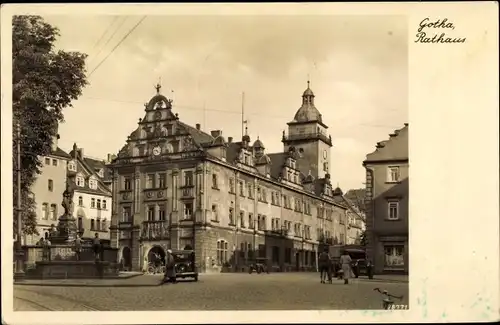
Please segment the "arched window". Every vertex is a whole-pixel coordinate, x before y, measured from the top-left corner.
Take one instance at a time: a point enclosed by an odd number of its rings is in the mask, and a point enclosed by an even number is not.
[[[81,196],[79,196],[78,200],[78,204],[79,206],[83,206],[83,197]]]
[[[218,265],[222,265],[224,263],[228,261],[228,242],[224,240],[220,240],[218,241],[217,242],[217,261]]]

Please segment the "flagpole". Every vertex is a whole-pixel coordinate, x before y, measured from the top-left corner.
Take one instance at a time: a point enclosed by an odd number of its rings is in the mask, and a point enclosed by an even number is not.
[[[242,119],[242,139],[244,135],[244,127],[245,123],[244,116],[244,104],[245,94],[246,93],[242,92],[242,105],[241,109]]]

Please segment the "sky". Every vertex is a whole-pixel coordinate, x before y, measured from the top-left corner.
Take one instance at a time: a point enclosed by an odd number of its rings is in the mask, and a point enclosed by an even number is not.
[[[83,90],[82,96],[64,111],[65,121],[59,128],[59,147],[70,152],[74,142],[86,155],[105,159],[108,153],[116,154],[144,114],[144,103],[156,94],[154,86],[161,80],[161,93],[173,100],[173,109],[182,121],[193,126],[199,122],[204,131],[221,130],[226,138],[231,135],[237,142],[241,137],[241,112],[243,104],[252,142],[259,136],[269,153],[282,151],[281,135],[301,105],[301,96],[309,81],[316,96],[315,103],[322,115],[334,144],[331,150],[331,181],[345,190],[364,187],[365,173],[362,162],[367,154],[375,150],[375,145],[408,121],[408,77],[407,20],[402,16],[343,16],[321,15],[299,16],[148,16],[120,43],[121,39],[141,20],[142,16],[59,15],[43,17],[47,22],[59,28],[60,36],[56,43],[56,49],[86,53],[89,85]]]

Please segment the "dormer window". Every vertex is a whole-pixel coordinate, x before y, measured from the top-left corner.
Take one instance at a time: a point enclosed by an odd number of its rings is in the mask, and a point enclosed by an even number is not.
[[[97,189],[97,182],[94,178],[90,178],[89,181],[89,187],[92,189]]]
[[[76,173],[76,166],[75,162],[71,161],[68,164],[68,170],[71,171],[75,171]]]
[[[79,175],[79,176],[76,177],[76,185],[80,187],[84,187],[85,185],[85,181],[83,177]]]
[[[100,169],[98,172],[98,176],[102,178],[103,176],[104,178],[104,173],[103,169]]]

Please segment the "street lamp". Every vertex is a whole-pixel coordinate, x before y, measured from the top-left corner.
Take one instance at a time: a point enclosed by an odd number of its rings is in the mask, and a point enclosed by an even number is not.
[[[17,184],[17,193],[16,216],[17,220],[16,235],[17,239],[15,243],[16,267],[14,277],[15,280],[18,281],[24,278],[24,263],[22,245],[22,221],[21,198],[21,152],[20,154],[21,146],[20,144],[21,138],[20,122],[17,122],[16,127],[17,127],[16,134],[17,160],[16,168],[17,178],[16,182]]]

